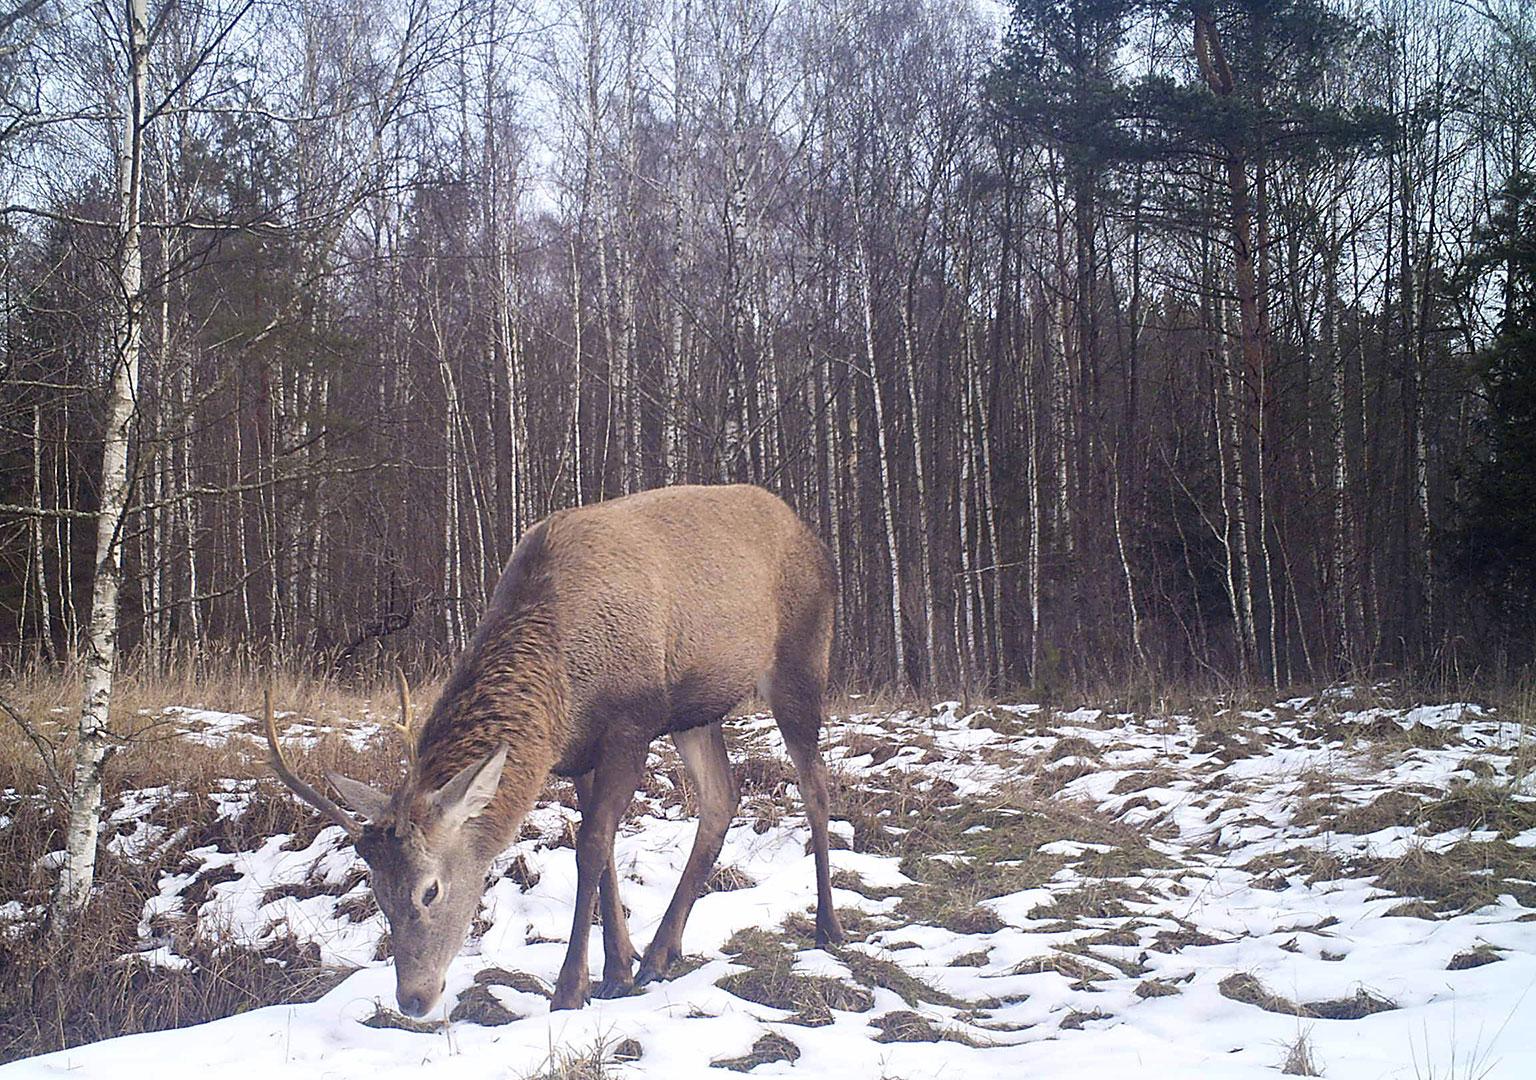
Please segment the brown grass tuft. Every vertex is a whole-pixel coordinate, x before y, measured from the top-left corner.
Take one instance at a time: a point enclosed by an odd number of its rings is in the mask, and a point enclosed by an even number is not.
[[[489,983],[478,980],[458,996],[458,1001],[450,1015],[451,1021],[472,1023],[483,1026],[499,1026],[519,1020],[522,1016],[509,1010],[494,994]]]
[[[1456,954],[1447,964],[1447,970],[1457,971],[1470,969],[1501,961],[1503,957],[1498,949],[1486,944],[1479,944],[1473,948]]]
[[[1281,1074],[1313,1077],[1323,1076],[1323,1071],[1312,1047],[1310,1037],[1310,1029],[1298,1032],[1296,1039],[1286,1047],[1285,1055],[1280,1066]]]
[[[800,1057],[801,1051],[795,1043],[778,1033],[769,1032],[757,1039],[748,1053],[737,1057],[717,1059],[711,1062],[711,1067],[740,1072],[749,1072],[758,1065],[783,1061],[793,1063]]]
[[[747,970],[726,976],[717,982],[718,986],[737,997],[790,1012],[817,1014],[831,1010],[857,1012],[867,1011],[873,1007],[874,997],[867,989],[828,976],[809,976],[793,971],[794,956],[782,938],[761,929],[749,928],[735,934],[724,946],[724,951],[733,955],[735,962],[747,966]]]
[[[1251,973],[1239,973],[1227,977],[1218,984],[1219,992],[1229,999],[1252,1005],[1269,1012],[1306,1018],[1351,1020],[1398,1008],[1395,1003],[1377,996],[1362,988],[1351,997],[1307,1003],[1300,1003],[1269,991]]]

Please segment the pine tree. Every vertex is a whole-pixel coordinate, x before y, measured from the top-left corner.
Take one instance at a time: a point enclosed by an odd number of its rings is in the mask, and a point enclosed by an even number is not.
[[[1482,451],[1474,469],[1466,528],[1461,543],[1464,570],[1484,587],[1493,606],[1507,618],[1519,619],[1528,628],[1536,627],[1536,173],[1518,170],[1505,184],[1469,267],[1468,284],[1492,275],[1499,279],[1500,311],[1493,340],[1477,357],[1477,371],[1486,399]]]

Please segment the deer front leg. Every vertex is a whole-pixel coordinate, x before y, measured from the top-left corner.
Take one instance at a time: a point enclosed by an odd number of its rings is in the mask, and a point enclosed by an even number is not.
[[[614,998],[626,996],[633,991],[635,984],[633,970],[638,955],[629,935],[626,917],[620,896],[619,881],[610,843],[607,863],[600,882],[599,899],[603,931],[604,951],[603,979],[596,992],[599,998]]]
[[[603,877],[612,866],[612,848],[618,824],[634,795],[644,758],[644,746],[637,753],[630,751],[608,758],[593,771],[589,793],[582,806],[582,823],[577,835],[577,887],[569,946],[551,999],[551,1011],[582,1007],[590,995],[588,952],[593,911]],[[618,915],[614,922],[619,931],[612,934],[605,924],[605,945],[610,948],[628,940],[615,880],[611,892]]]
[[[616,998],[628,995],[634,988],[633,966],[638,956],[630,937],[619,887],[619,880],[610,843],[608,858],[600,881],[599,898],[604,946],[603,980],[596,992],[599,998]],[[583,813],[593,802],[593,777],[590,773],[576,778],[575,784]]]

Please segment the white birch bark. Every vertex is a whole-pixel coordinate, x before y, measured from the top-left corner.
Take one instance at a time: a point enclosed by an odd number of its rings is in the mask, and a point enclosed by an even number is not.
[[[1245,474],[1242,433],[1238,417],[1239,399],[1235,367],[1238,361],[1231,355],[1222,306],[1218,301],[1215,331],[1220,339],[1219,349],[1221,390],[1217,403],[1221,440],[1218,446],[1223,478],[1222,502],[1229,538],[1228,580],[1240,641],[1242,669],[1247,674],[1257,663],[1256,629],[1251,584],[1251,568],[1248,518],[1245,504],[1247,487]]]
[[[958,508],[957,537],[961,567],[959,576],[958,617],[954,619],[956,656],[961,666],[962,682],[968,703],[972,687],[971,673],[974,666],[974,647],[976,640],[976,615],[973,591],[975,566],[972,556],[971,491],[973,480],[973,461],[975,451],[971,424],[972,394],[969,327],[967,323],[962,329],[965,339],[965,357],[960,415],[960,442],[961,471],[957,487]]]
[[[1124,532],[1121,502],[1121,484],[1119,463],[1115,461],[1112,465],[1112,504],[1113,526],[1128,604],[1133,650],[1144,671],[1150,669],[1150,662],[1144,646],[1141,628],[1141,618],[1135,582]]]
[[[570,407],[571,467],[575,506],[580,506],[586,501],[583,481],[584,449],[582,431],[583,355],[583,314],[581,272],[576,240],[573,235],[568,243],[572,281],[572,352],[570,380],[571,403]]]
[[[245,636],[250,637],[254,628],[251,581],[248,571],[249,561],[249,541],[246,522],[247,509],[245,492],[241,490],[236,493],[233,512],[234,524],[236,565],[234,569],[235,580],[239,582],[239,623]],[[244,443],[241,419],[238,413],[231,427],[234,464],[233,478],[244,476]]]
[[[1249,674],[1249,640],[1239,584],[1242,571],[1238,561],[1235,542],[1234,506],[1231,437],[1236,425],[1230,423],[1229,366],[1221,336],[1224,331],[1221,300],[1217,298],[1208,330],[1212,337],[1209,351],[1213,368],[1211,417],[1217,453],[1220,504],[1222,513],[1220,528],[1211,526],[1223,551],[1224,583],[1229,602],[1241,675]],[[1208,265],[1205,279],[1210,280]]]
[[[53,654],[53,622],[46,562],[46,552],[43,510],[42,461],[42,428],[40,407],[34,406],[32,430],[32,459],[33,507],[39,514],[29,522],[31,537],[33,566],[38,603],[39,645],[43,658],[51,659]]]
[[[74,580],[73,557],[74,518],[55,518],[54,541],[58,564],[56,579],[57,599],[64,633],[63,654],[65,660],[71,664],[77,659],[81,636],[75,589],[70,586]],[[53,457],[52,483],[55,505],[59,505],[71,489],[70,454],[56,452]],[[71,429],[68,403],[64,407],[60,446],[69,446],[71,437]]]
[[[74,759],[65,838],[65,857],[54,891],[51,932],[60,935],[91,898],[102,807],[102,774],[113,745],[107,730],[116,663],[123,534],[130,492],[128,453],[136,413],[143,324],[141,221],[148,49],[146,0],[127,0],[129,93],[118,166],[119,231],[118,287],[122,311],[105,419],[92,605],[84,661],[83,694]]]
[[[923,416],[919,399],[912,289],[909,281],[907,301],[903,307],[902,326],[903,348],[906,372],[906,388],[912,427],[915,491],[917,503],[917,529],[919,536],[919,569],[921,574],[925,654],[921,679],[926,683],[933,679],[937,660],[932,562],[925,446],[923,430]]]
[[[1349,474],[1346,432],[1346,367],[1337,332],[1337,304],[1338,300],[1337,255],[1330,252],[1325,261],[1324,295],[1322,302],[1322,340],[1330,378],[1330,412],[1332,431],[1332,518],[1333,532],[1330,566],[1331,604],[1334,614],[1334,645],[1341,660],[1350,660],[1352,649],[1347,553],[1350,539]],[[1329,204],[1330,226],[1336,221],[1336,204]],[[1329,235],[1336,235],[1336,228],[1330,228]]]
[[[1040,413],[1033,358],[1026,358],[1023,370],[1026,412],[1028,416],[1027,435],[1028,442],[1027,465],[1030,510],[1028,563],[1030,619],[1029,679],[1032,684],[1038,679],[1041,648],[1042,590],[1040,557],[1043,529],[1045,485],[1041,467],[1039,448],[1040,437],[1038,419]],[[995,554],[997,537],[994,525],[992,536]],[[989,464],[988,473],[990,486],[991,469]]]
[[[861,291],[866,372],[872,387],[882,502],[891,591],[890,615],[892,628],[895,669],[894,684],[899,689],[906,689],[908,681],[903,626],[902,574],[896,532],[896,515],[893,495],[883,393],[878,369],[874,325],[874,301],[872,269],[862,228],[862,217],[855,206],[855,219],[860,228],[857,248]]]
[[[466,638],[463,607],[463,550],[460,514],[460,479],[463,448],[461,444],[458,395],[447,353],[447,346],[438,310],[438,298],[435,292],[430,302],[430,315],[439,370],[445,398],[444,436],[445,468],[443,515],[443,575],[444,617],[449,646],[456,653],[462,650]]]

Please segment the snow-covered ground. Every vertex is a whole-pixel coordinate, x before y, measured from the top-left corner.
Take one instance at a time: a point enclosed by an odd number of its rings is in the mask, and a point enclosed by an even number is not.
[[[1038,1076],[1273,1077],[1300,1042],[1330,1079],[1536,1077],[1536,787],[1527,784],[1531,734],[1474,704],[1360,708],[1345,694],[1193,719],[1014,706],[835,718],[825,739],[845,813],[833,862],[852,942],[838,956],[808,948],[801,927],[814,897],[807,833],[771,719],[733,721],[733,756],[745,764],[748,795],[721,857],[720,889],[700,899],[683,939],[693,970],[630,997],[551,1015],[544,995],[564,954],[576,870],[568,836],[576,813],[556,798],[540,805],[487,891],[477,932],[451,970],[440,1022],[420,1033],[363,1023],[394,1004],[391,964],[376,959],[384,929],[352,851],[332,827],[306,845],[280,835],[245,850],[196,849],[184,872],[165,876],[140,925],[148,958],[184,965],[166,928],[188,918],[250,943],[291,936],[358,970],[314,1004],[273,1006],[198,1027],[115,1039],[0,1067],[4,1080],[32,1077],[521,1077],[545,1072],[553,1059],[598,1050],[616,1077],[719,1077],[728,1063],[758,1076],[944,1078]],[[616,852],[635,940],[643,949],[674,888],[694,830],[675,755],[658,746],[649,780],[620,836]],[[199,740],[240,738],[244,718],[187,713]],[[250,790],[232,783],[209,813],[238,817]],[[128,819],[170,792],[144,791],[115,811]],[[122,855],[161,839],[143,828],[122,841]],[[293,739],[313,739],[316,728],[288,720]]]

